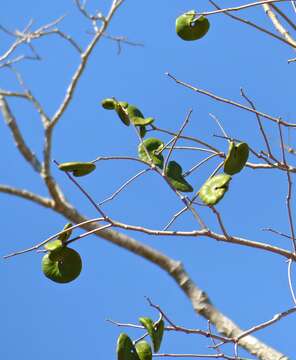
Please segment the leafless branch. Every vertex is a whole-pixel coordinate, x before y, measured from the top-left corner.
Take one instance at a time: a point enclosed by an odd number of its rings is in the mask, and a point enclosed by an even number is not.
[[[243,23],[254,28],[259,31],[264,33],[294,48],[296,48],[296,46],[295,42],[291,42],[291,41],[287,39],[277,35],[267,29],[263,28],[263,27],[256,24],[255,23],[238,16],[236,16],[226,11],[227,12],[222,12],[226,15],[235,20]],[[214,1],[210,0],[209,0],[212,5],[218,9],[220,9],[220,8]]]
[[[283,37],[285,39],[295,48],[296,46],[296,42],[289,33],[284,27],[276,15],[272,10],[270,5],[266,3],[262,5],[265,12],[272,22],[275,28]]]
[[[150,167],[139,172],[128,180],[109,197],[99,203],[99,207],[107,202],[111,201],[122,191],[132,182],[145,173],[151,170]]]
[[[202,89],[197,88],[189,84],[179,80],[175,77],[169,73],[166,73],[169,77],[175,81],[176,83],[188,88],[196,92],[207,96],[212,98],[217,101],[226,103],[228,104],[242,109],[259,115],[260,116],[270,120],[275,123],[279,123],[284,126],[295,128],[296,124],[294,123],[290,123],[264,113],[253,109],[246,106],[233,101],[226,98],[221,97]]]
[[[291,175],[289,171],[288,166],[286,172],[287,176],[288,188],[287,190],[286,203],[288,214],[288,218],[289,222],[292,241],[292,243],[294,248],[294,252],[296,252],[296,242],[293,218],[291,206],[292,196],[292,184]],[[281,148],[282,154],[282,160],[284,165],[287,165],[285,151],[283,136],[282,131],[281,125],[279,122],[278,127],[279,131]]]
[[[174,139],[167,155],[164,162],[164,166],[163,175],[165,175],[165,172],[171,155],[177,142],[181,135],[183,131],[187,125],[190,119],[192,113],[192,109],[190,109],[180,129]]]
[[[239,11],[244,10],[251,7],[260,6],[260,5],[273,3],[280,2],[286,2],[291,0],[262,0],[264,1],[259,1],[246,4],[235,7],[231,7],[217,10],[213,11],[199,13],[195,14],[198,16],[202,15],[204,16],[208,16],[221,13]]]
[[[263,126],[259,115],[258,114],[254,114],[256,115],[258,125],[263,138],[268,152],[268,154],[272,159],[272,153],[270,145],[266,134]],[[252,109],[256,111],[255,105],[254,104],[246,94],[244,90],[241,87],[241,94],[244,99],[249,103],[252,108]]]
[[[42,169],[42,165],[34,153],[30,149],[27,145],[20,131],[15,118],[14,117],[4,96],[0,94],[0,110],[5,121],[11,132],[14,139],[15,144],[22,155],[26,160],[33,168],[36,172],[40,173]]]
[[[24,189],[15,188],[11,186],[2,184],[0,184],[0,193],[3,193],[23,198],[24,199],[29,200],[45,207],[53,209],[54,207],[54,203],[51,199],[43,197],[39,195]]]

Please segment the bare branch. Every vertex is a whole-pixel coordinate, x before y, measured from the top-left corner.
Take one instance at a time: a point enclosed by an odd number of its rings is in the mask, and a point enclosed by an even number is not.
[[[231,7],[217,10],[213,11],[198,13],[195,15],[199,16],[203,15],[204,16],[208,16],[221,13],[239,11],[244,10],[251,7],[260,6],[260,5],[274,3],[279,2],[283,2],[292,1],[290,0],[262,0],[264,1],[259,1],[246,4],[235,7]]]
[[[269,17],[273,24],[275,28],[283,37],[284,38],[294,46],[292,47],[296,47],[296,42],[289,33],[284,27],[279,20],[275,13],[271,10],[271,6],[268,4],[262,4],[263,8],[267,16]]]
[[[270,326],[279,321],[285,317],[296,312],[296,307],[294,307],[292,308],[282,312],[275,315],[274,315],[272,319],[257,325],[245,331],[236,338],[236,342],[238,342],[244,337],[258,331]]]
[[[228,104],[245,110],[259,115],[260,116],[270,120],[275,123],[279,123],[284,126],[291,127],[293,128],[296,127],[296,123],[290,123],[264,113],[253,109],[246,106],[233,101],[226,98],[221,97],[202,89],[197,88],[189,84],[179,80],[175,77],[169,73],[166,73],[169,77],[173,79],[175,82],[196,92],[207,96],[212,98],[217,101],[226,103]]]
[[[294,48],[296,48],[296,44],[295,43],[290,41],[275,34],[267,29],[264,28],[254,23],[249,20],[243,19],[242,17],[236,16],[228,12],[224,12],[224,14],[237,21],[241,22],[254,28],[259,31],[264,33]],[[210,0],[209,0],[212,5],[218,9],[220,9],[220,8],[214,1]]]
[[[289,171],[288,166],[286,172],[287,176],[288,188],[287,190],[286,203],[288,214],[288,219],[290,227],[292,242],[294,248],[294,252],[296,252],[296,242],[293,218],[291,206],[292,196],[292,184],[291,175]],[[280,140],[282,155],[282,160],[285,166],[286,164],[287,166],[285,151],[283,136],[281,126],[279,123],[278,126],[280,136]]]
[[[273,4],[275,3],[271,3],[270,6],[285,20],[296,32],[296,26],[294,22],[277,6]],[[291,2],[295,5],[293,1]]]
[[[121,185],[119,189],[118,189],[109,197],[99,203],[99,207],[107,202],[111,201],[122,191],[132,182],[145,173],[151,170],[150,167],[139,172],[128,180],[122,185]]]
[[[169,160],[175,146],[183,131],[187,125],[190,119],[192,113],[192,109],[190,109],[180,129],[174,139],[172,143],[171,148],[170,148],[167,156],[164,163],[163,169],[163,174],[164,176]]]
[[[72,98],[77,86],[79,80],[81,76],[84,71],[89,58],[93,50],[97,43],[100,39],[108,26],[114,14],[122,2],[113,1],[112,5],[106,19],[104,19],[101,27],[89,44],[86,49],[81,55],[81,61],[77,69],[72,78],[70,85],[69,85],[62,103],[52,118],[51,127],[53,127],[58,121],[67,108]],[[75,2],[79,3],[78,0]]]
[[[293,301],[296,307],[296,298],[295,293],[293,287],[292,281],[292,277],[291,272],[292,274],[292,261],[290,258],[288,261],[288,282],[290,291]]]
[[[76,50],[81,54],[82,53],[82,49],[81,48],[78,44],[70,35],[66,34],[57,28],[55,29],[53,29],[43,34],[46,35],[55,34],[59,36],[69,42],[74,48]]]
[[[16,120],[13,115],[5,98],[3,95],[0,95],[0,110],[4,119],[6,123],[10,129],[15,142],[15,144],[20,152],[26,160],[33,168],[36,172],[40,173],[42,169],[42,165],[36,156],[27,145],[18,127]]]
[[[272,157],[272,153],[270,145],[266,134],[263,126],[259,115],[258,114],[254,114],[256,115],[258,125],[263,138],[268,152],[268,154],[271,158]],[[246,99],[247,102],[249,103],[253,110],[256,110],[255,105],[245,93],[243,89],[241,87],[241,93],[242,97]]]
[[[29,200],[45,207],[53,209],[54,207],[54,203],[51,199],[47,198],[41,196],[24,189],[20,189],[12,187],[8,185],[0,184],[0,193],[4,193],[15,196],[20,197],[24,199]]]
[[[250,359],[238,357],[234,357],[228,356],[222,353],[210,355],[211,354],[173,354],[165,353],[161,354],[160,353],[156,354],[153,354],[153,357],[164,357],[183,358],[196,358],[213,359],[217,359],[236,360],[250,360]]]

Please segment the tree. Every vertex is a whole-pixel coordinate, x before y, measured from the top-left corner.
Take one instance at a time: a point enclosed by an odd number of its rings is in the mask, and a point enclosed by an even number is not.
[[[139,316],[146,315],[156,320],[160,310],[173,335],[165,333],[162,353],[201,354],[224,359],[255,358],[267,360],[293,358],[293,350],[291,334],[296,307],[291,269],[295,259],[295,241],[293,217],[293,130],[296,126],[291,108],[293,96],[293,51],[295,41],[285,28],[295,31],[295,6],[293,1],[264,1],[228,8],[209,10],[196,9],[210,21],[210,31],[197,42],[182,42],[175,33],[175,19],[197,5],[189,1],[182,5],[169,1],[157,5],[114,0],[110,8],[92,1],[87,7],[77,0],[75,7],[68,4],[46,5],[41,13],[36,0],[32,0],[23,5],[13,1],[5,5],[6,23],[1,25],[3,44],[1,60],[2,84],[0,103],[2,116],[7,126],[3,125],[2,198],[2,212],[6,214],[3,233],[5,254],[13,253],[15,258],[2,262],[5,299],[7,328],[3,358],[15,358],[21,352],[27,357],[39,357],[44,348],[47,356],[57,355],[62,358],[103,357],[112,356],[120,329],[99,322],[94,310],[99,308],[101,320],[108,316],[117,322],[136,323]],[[79,280],[62,287],[48,281],[39,269],[40,257],[31,250],[43,251],[44,240],[60,231],[66,222],[79,224],[69,241],[82,256],[84,269]],[[229,148],[242,142],[248,144],[251,153],[245,168],[238,174],[233,174],[226,196],[217,204],[205,204],[195,195],[219,165],[220,174],[231,156]],[[112,98],[123,122],[134,122],[121,101],[136,105],[147,116],[155,118],[144,139],[156,137],[166,144],[165,150],[154,142],[156,152],[150,154],[133,124],[127,129],[114,112],[108,112],[100,106],[103,98]],[[56,164],[76,161],[90,163],[95,158],[96,171],[81,179],[59,170]],[[124,330],[134,339],[144,333],[127,326]],[[110,202],[101,203],[123,184],[127,185]],[[186,194],[175,182],[193,186],[194,192]],[[161,151],[165,154],[162,166],[153,166]],[[218,341],[227,343],[213,349],[206,347]],[[114,41],[121,56],[116,56],[110,42]],[[33,12],[39,23],[27,21]],[[19,249],[33,255],[16,256]],[[136,154],[139,143],[142,148],[142,159]],[[244,22],[248,27],[237,26],[232,20]],[[65,18],[57,18],[67,10],[72,12]],[[143,49],[137,46],[142,38],[146,41]],[[191,332],[196,335],[182,337],[181,332]],[[96,235],[83,240],[87,231]],[[164,229],[170,218],[176,221]],[[27,328],[23,340],[18,335]],[[241,99],[236,95],[242,84]],[[190,309],[203,316],[194,317]],[[182,178],[177,162],[184,170]],[[122,248],[109,247],[110,242]],[[184,214],[176,215],[185,206]],[[15,339],[20,346],[11,346]],[[96,242],[96,238],[108,240]]]

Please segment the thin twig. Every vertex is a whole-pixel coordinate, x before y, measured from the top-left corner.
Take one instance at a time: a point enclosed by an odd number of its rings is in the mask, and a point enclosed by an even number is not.
[[[245,331],[238,336],[236,337],[235,341],[239,343],[240,340],[246,336],[270,326],[291,314],[296,312],[296,307],[294,307],[287,310],[277,314],[273,316],[273,318],[267,321],[252,327],[249,329]]]
[[[213,206],[210,206],[211,209],[216,216],[221,229],[225,237],[225,238],[229,238],[228,232],[227,232],[222,220],[221,216],[217,209]]]
[[[113,226],[111,223],[110,224],[104,225],[97,228],[84,233],[76,237],[69,240],[67,240],[66,244],[69,244],[73,242],[81,239],[87,236],[97,233]]]
[[[172,143],[172,144],[171,148],[170,148],[166,158],[164,162],[163,170],[163,174],[165,174],[169,160],[170,157],[176,144],[182,133],[184,129],[187,125],[188,124],[192,113],[192,109],[190,109],[180,129],[174,139]]]
[[[113,194],[104,200],[99,203],[99,207],[100,206],[112,200],[123,190],[132,182],[139,177],[145,173],[151,170],[150,168],[147,168],[139,172],[131,178],[124,183],[124,184],[120,186],[120,188],[116,190]]]
[[[202,160],[198,163],[195,165],[190,169],[184,173],[183,172],[183,177],[187,177],[188,176],[194,171],[201,166],[211,159],[219,155],[217,154],[213,154],[209,156]]]
[[[269,5],[285,20],[296,32],[296,26],[294,22],[277,6],[272,3]]]
[[[275,34],[267,29],[264,28],[256,24],[255,23],[238,16],[236,16],[230,13],[226,12],[223,13],[227,16],[228,16],[233,19],[240,22],[252,27],[259,31],[264,33],[288,45],[294,48],[296,48],[296,44],[295,43],[290,41]],[[210,0],[209,0],[212,5],[218,9],[220,9],[220,8],[214,1]]]
[[[258,114],[254,114],[256,115],[258,125],[263,138],[268,152],[268,154],[271,158],[272,156],[272,154],[270,145],[266,134],[263,126],[259,115]],[[255,106],[253,102],[246,94],[244,90],[241,87],[241,94],[244,99],[248,102],[253,109],[254,110],[256,110]]]
[[[211,150],[215,153],[219,153],[219,150],[217,149],[213,146],[209,144],[202,140],[198,139],[194,137],[181,135],[180,138],[180,139],[189,140],[205,146]],[[169,135],[176,136],[177,134],[171,131],[164,129],[158,127],[153,124],[151,124],[153,130],[161,132]]]
[[[90,195],[73,177],[69,172],[65,172],[66,175],[75,185],[86,197],[95,208],[101,215],[106,221],[108,218],[104,211],[102,210],[98,204],[96,204],[96,203]],[[55,160],[54,161],[54,162],[58,167],[59,163]]]
[[[292,237],[288,235],[278,231],[271,228],[263,228],[262,231],[268,231],[276,234],[281,236],[292,240]]]
[[[227,137],[228,137],[228,136],[220,121],[219,120],[214,114],[210,113],[209,114],[209,115],[217,124],[221,130],[224,136]]]
[[[288,261],[288,282],[290,291],[293,301],[296,307],[296,298],[295,293],[293,288],[292,279],[292,261],[290,258]],[[295,309],[296,311],[296,308],[294,308]]]
[[[288,185],[286,200],[286,204],[288,213],[288,217],[290,228],[291,235],[292,239],[292,243],[294,248],[294,252],[296,252],[296,242],[294,226],[292,212],[291,206],[292,196],[292,184],[291,175],[289,169],[287,165],[285,151],[284,143],[281,125],[282,124],[278,123],[278,127],[279,131],[281,148],[282,154],[282,159],[283,163],[286,167],[286,170]]]
[[[253,2],[248,4],[242,5],[235,7],[231,7],[218,10],[210,11],[208,12],[196,13],[197,16],[208,16],[221,13],[228,12],[240,11],[251,7],[259,6],[265,4],[273,3],[277,2],[281,2],[292,1],[290,0],[265,0],[261,1]]]
[[[280,123],[281,125],[289,127],[296,127],[296,123],[290,123],[264,113],[253,109],[239,103],[233,101],[229,99],[218,96],[208,91],[201,89],[195,87],[189,84],[179,80],[175,77],[169,73],[166,73],[169,77],[173,79],[175,82],[196,92],[207,96],[212,98],[217,101],[226,103],[228,104],[253,113],[260,115],[260,116],[270,120],[275,123],[281,122]]]
[[[234,357],[228,356],[222,353],[220,354],[212,354],[214,355],[206,354],[172,354],[166,353],[160,354],[162,353],[156,353],[158,354],[153,354],[153,357],[165,357],[184,358],[196,358],[213,359],[217,359],[236,360],[250,360],[250,359],[238,357]]]
[[[54,239],[58,236],[66,233],[84,225],[92,223],[96,223],[105,219],[103,218],[96,218],[94,219],[86,220],[80,223],[67,228],[66,230],[63,230],[53,235],[41,242],[31,247],[20,251],[14,252],[3,257],[6,259],[15,256],[30,252],[38,249],[43,246],[50,241]]]

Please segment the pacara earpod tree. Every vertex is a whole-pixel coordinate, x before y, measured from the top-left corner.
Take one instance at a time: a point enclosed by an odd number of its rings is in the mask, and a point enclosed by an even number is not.
[[[294,224],[294,191],[293,182],[296,169],[293,160],[296,150],[287,143],[295,132],[296,122],[257,109],[253,101],[241,90],[242,102],[226,98],[181,80],[171,73],[165,73],[173,84],[222,104],[221,108],[231,107],[256,119],[256,125],[240,128],[240,116],[233,125],[220,120],[211,113],[215,129],[214,134],[208,119],[199,119],[203,132],[188,131],[197,105],[192,103],[181,125],[175,115],[176,106],[186,106],[174,99],[165,109],[165,117],[171,119],[167,128],[162,127],[167,123],[158,113],[146,92],[142,102],[129,94],[123,96],[118,77],[108,68],[108,91],[101,77],[96,89],[91,82],[91,94],[86,101],[93,101],[94,116],[100,123],[100,135],[110,139],[117,134],[106,131],[108,121],[119,131],[122,154],[91,157],[80,142],[74,141],[80,153],[64,155],[62,148],[53,156],[53,136],[57,124],[62,121],[70,104],[88,109],[92,108],[77,97],[82,76],[93,76],[87,73],[90,58],[95,56],[94,50],[103,38],[115,42],[120,52],[124,46],[136,46],[140,45],[122,36],[113,36],[109,28],[114,16],[130,0],[112,0],[108,12],[87,10],[91,3],[75,0],[76,11],[90,26],[86,34],[92,37],[84,47],[69,34],[60,29],[61,18],[33,30],[31,21],[24,30],[11,31],[0,23],[0,34],[14,40],[0,57],[0,71],[7,71],[17,80],[20,90],[0,88],[0,111],[18,151],[22,158],[40,178],[49,196],[10,185],[0,185],[0,193],[16,196],[38,204],[65,218],[66,225],[60,230],[53,226],[48,238],[36,240],[32,246],[15,250],[4,256],[6,259],[30,252],[42,253],[37,270],[45,286],[52,286],[56,294],[83,281],[87,263],[79,246],[82,238],[94,235],[126,250],[164,271],[190,302],[194,311],[206,320],[203,328],[194,328],[176,324],[174,318],[148,297],[147,304],[156,312],[156,316],[141,316],[135,323],[110,320],[113,325],[125,328],[112,339],[113,349],[103,349],[109,357],[119,360],[151,360],[155,358],[193,358],[237,360],[287,360],[292,358],[282,352],[280,344],[268,344],[259,339],[262,328],[272,332],[276,323],[296,313],[296,300],[292,270],[296,260],[296,238]],[[239,308],[250,312],[253,326],[238,325],[213,305],[213,300],[197,286],[191,275],[185,269],[186,261],[176,260],[147,244],[150,238],[173,237],[185,244],[185,238],[217,240],[221,259],[225,244],[244,249],[249,248],[264,255],[273,254],[287,266],[287,293],[283,294],[293,305],[263,320],[253,310],[245,309],[240,294],[219,292],[226,304],[228,297],[235,297]],[[207,47],[200,48],[215,34],[215,45],[221,35],[215,25],[215,17],[225,17],[244,24],[286,47],[291,52],[290,69],[294,69],[296,41],[296,4],[290,0],[265,0],[247,3],[241,2],[221,7],[211,1],[212,10],[186,10],[186,0],[181,5],[172,1],[173,15],[166,25],[177,57],[184,59],[183,49],[191,49],[200,57],[207,60]],[[47,108],[39,99],[24,81],[20,64],[24,61],[40,60],[36,40],[45,41],[50,34],[68,44],[78,55],[78,63],[60,103],[53,115],[49,115]],[[263,201],[263,187],[273,185],[272,197],[284,181],[286,185],[283,203],[286,213],[285,221],[289,230],[285,232],[270,227],[265,229],[266,234],[278,236],[281,240],[277,246],[260,232],[257,241],[236,234],[229,224],[252,222],[239,213],[243,205],[240,194],[248,194],[253,203],[252,214]],[[156,200],[145,219],[146,226],[125,222],[119,217],[115,218],[104,204],[111,203],[141,177],[143,181],[141,199],[154,195],[165,198],[165,192],[150,185],[147,173],[157,178],[166,188],[167,192],[179,202],[180,208],[174,213],[167,207],[167,220],[157,229],[148,223],[158,218],[161,204]],[[99,165],[105,161],[131,163],[141,167],[107,198],[98,200],[105,175]],[[42,151],[37,151],[27,138],[24,121],[20,127],[18,103],[20,99],[29,103],[33,108],[43,127]],[[179,352],[166,346],[167,333],[194,335],[194,346],[202,336],[207,344],[203,352]],[[95,213],[96,217],[84,216],[80,208],[66,198],[61,178],[81,196]],[[132,289],[121,294],[128,304],[137,291],[137,281],[133,278],[142,269],[136,269],[123,285]],[[258,16],[256,23],[239,15],[245,10],[264,12],[272,30]],[[147,24],[156,42],[160,37],[156,13],[158,9],[153,7],[154,17]],[[131,84],[140,93],[144,87],[142,79],[130,77],[134,69],[132,64],[128,71]],[[259,187],[254,179],[260,170],[272,179]],[[204,254],[202,248],[196,248],[196,263],[202,257],[209,257],[209,268],[213,260],[210,253]],[[64,145],[72,140],[73,126],[62,139]],[[209,72],[206,60],[202,69],[197,66],[193,72]],[[187,230],[184,214],[189,215],[193,229]],[[233,51],[237,51],[244,41],[233,41]],[[147,243],[134,239],[138,233],[147,237]],[[160,108],[169,94],[159,94]],[[137,18],[128,19],[126,14],[124,20],[129,27]],[[109,265],[110,269],[104,268],[106,278],[116,264]],[[62,304],[61,300],[55,297],[52,302],[56,307]],[[133,211],[131,197],[125,211]],[[131,30],[141,38],[141,28]],[[22,232],[29,231],[27,224],[22,224]],[[146,21],[148,15],[143,11],[140,17]],[[279,187],[276,182],[280,176],[284,179]],[[138,205],[144,214],[146,210],[140,201]],[[121,167],[121,173],[134,168]],[[237,266],[233,271],[235,276],[241,270]],[[287,338],[294,330],[287,327]],[[118,182],[115,165],[113,177]],[[126,145],[132,135],[134,143]],[[59,331],[58,338],[62,340],[64,334]],[[9,235],[13,236],[14,229],[9,228]],[[225,274],[221,265],[221,280]],[[88,184],[94,185],[90,194]],[[22,53],[23,46],[30,54]],[[251,190],[252,181],[257,184]],[[257,297],[265,297],[262,291]],[[137,59],[134,55],[129,62]],[[227,52],[222,56],[232,56]],[[226,80],[231,81],[231,73]],[[84,357],[92,357],[89,352]],[[284,114],[289,110],[281,109]],[[107,339],[99,338],[102,343]],[[158,44],[160,50],[164,44]]]

